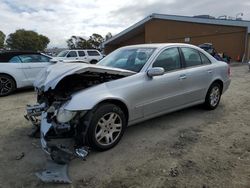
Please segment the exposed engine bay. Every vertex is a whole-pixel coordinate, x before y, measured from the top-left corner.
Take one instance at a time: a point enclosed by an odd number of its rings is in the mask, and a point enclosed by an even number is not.
[[[122,75],[114,75],[106,73],[102,73],[84,72],[86,73],[79,74],[75,74],[64,77],[57,85],[54,90],[50,89],[46,92],[38,90],[38,94],[37,99],[40,104],[44,102],[49,106],[55,101],[65,101],[69,100],[71,95],[76,92],[96,85],[114,80],[119,79],[125,77]]]

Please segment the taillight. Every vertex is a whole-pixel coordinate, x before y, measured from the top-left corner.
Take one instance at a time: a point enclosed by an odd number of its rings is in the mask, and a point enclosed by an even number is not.
[[[228,66],[228,75],[230,78],[231,74],[231,69],[229,65]]]

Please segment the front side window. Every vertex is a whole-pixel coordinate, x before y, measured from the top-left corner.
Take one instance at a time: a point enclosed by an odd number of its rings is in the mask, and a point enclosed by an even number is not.
[[[97,51],[91,50],[92,51],[87,51],[88,55],[91,56],[100,56],[100,55]]]
[[[77,55],[75,51],[70,51],[67,56],[68,57],[77,57]]]
[[[180,57],[179,53],[178,48],[169,48],[171,49],[167,49],[160,53],[160,54],[157,58],[153,65],[153,67],[161,67],[166,71],[164,72],[173,71],[181,68],[181,64]]]
[[[201,65],[202,63],[200,56],[198,51],[194,49],[186,47],[182,48],[181,49],[183,53],[184,58],[186,65],[186,67],[191,67]]]
[[[107,56],[98,63],[98,65],[106,66],[115,68],[119,68],[128,70],[136,72],[139,72],[143,67],[151,56],[155,50],[155,48],[122,48],[113,52]]]

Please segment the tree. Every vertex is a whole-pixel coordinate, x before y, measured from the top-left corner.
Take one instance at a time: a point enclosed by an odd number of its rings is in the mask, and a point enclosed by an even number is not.
[[[92,48],[99,49],[100,48],[100,44],[104,42],[104,38],[100,35],[95,33],[91,35],[88,41],[89,41],[90,44]]]
[[[4,46],[5,37],[6,37],[4,33],[1,31],[0,32],[0,48],[3,48]]]
[[[65,42],[67,42],[67,44],[68,48],[73,49],[84,49],[91,48],[91,46],[88,41],[88,40],[85,39],[81,37],[77,36],[73,36]]]
[[[88,38],[90,39],[85,39],[79,36],[71,36],[71,38],[66,41],[67,43],[68,48],[73,49],[92,49],[90,48],[96,49],[100,49],[100,45],[106,40],[107,40],[112,37],[112,34],[110,33],[106,34],[105,39],[99,34],[95,33]]]
[[[9,35],[6,41],[7,46],[12,49],[17,50],[25,50],[40,51],[44,51],[45,47],[46,48],[50,41],[48,37],[41,35],[33,31],[23,30],[25,29],[19,29],[21,30],[16,30],[16,32]]]

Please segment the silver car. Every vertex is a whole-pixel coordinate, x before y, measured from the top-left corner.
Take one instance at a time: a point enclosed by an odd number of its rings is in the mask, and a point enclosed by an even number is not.
[[[34,84],[38,94],[38,104],[34,106],[27,106],[28,113],[26,117],[36,125],[40,127],[42,148],[47,153],[51,155],[53,159],[62,160],[63,152],[72,154],[84,158],[88,153],[87,148],[90,148],[103,151],[114,147],[120,140],[127,126],[153,118],[174,111],[195,105],[202,104],[209,110],[213,110],[218,106],[222,94],[228,89],[230,82],[230,68],[228,64],[218,61],[206,52],[198,47],[186,44],[171,44],[146,44],[123,47],[118,49],[101,60],[97,65],[85,64],[64,64],[60,63],[50,66],[46,71],[41,72]],[[68,137],[73,137],[75,141],[75,146],[73,152],[65,151],[65,147],[53,143],[53,136]],[[41,116],[41,122],[37,116]]]

